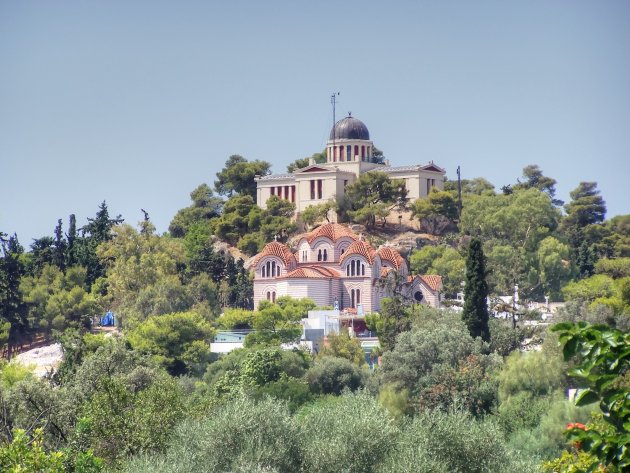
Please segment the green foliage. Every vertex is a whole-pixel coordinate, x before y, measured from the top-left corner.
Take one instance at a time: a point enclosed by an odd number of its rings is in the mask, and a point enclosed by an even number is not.
[[[537,397],[549,395],[555,390],[563,388],[566,384],[566,379],[563,374],[566,368],[561,359],[544,351],[522,352],[513,352],[505,361],[505,365],[498,375],[499,385],[499,396],[502,402],[521,393],[525,392]]]
[[[612,259],[606,258],[599,259],[595,265],[595,271],[599,274],[604,274],[609,276],[614,279],[617,279],[626,277],[630,277],[630,257],[624,257],[622,258],[616,258]]]
[[[329,212],[335,209],[336,205],[335,201],[331,200],[318,204],[309,206],[302,211],[299,216],[300,219],[306,226],[311,227],[325,220],[330,223],[329,216]]]
[[[313,159],[316,164],[326,163],[327,157],[326,150],[319,153],[314,153],[310,158],[308,157],[298,159],[291,163],[287,167],[287,172],[290,173],[294,172],[296,170],[301,169],[308,166],[311,159]]]
[[[328,334],[328,343],[320,351],[320,355],[333,357],[344,358],[350,361],[358,366],[362,366],[366,364],[364,352],[360,342],[357,338],[350,337],[348,329],[343,329],[340,334],[332,333]]]
[[[3,360],[0,360],[0,388],[3,390],[7,390],[11,388],[19,382],[25,379],[33,377],[33,366],[25,366],[18,362],[14,362],[8,363]]]
[[[220,406],[209,415],[201,419],[189,419],[178,426],[164,454],[156,456],[143,455],[131,460],[122,471],[137,473],[164,471],[180,473],[193,473],[201,471],[232,471],[236,472],[271,471],[287,473],[300,471],[302,463],[301,445],[302,437],[298,427],[293,421],[285,404],[271,399],[263,399],[258,402],[246,398],[240,397]]]
[[[349,206],[347,213],[353,221],[364,224],[369,228],[373,228],[378,220],[384,223],[386,217],[392,208],[397,207],[401,208],[405,207],[407,198],[407,191],[402,180],[393,180],[384,172],[372,171],[363,174],[352,184],[346,187],[345,191],[346,201]]]
[[[489,341],[490,337],[490,333],[488,325],[489,314],[487,305],[488,287],[486,280],[486,273],[485,258],[480,240],[475,238],[471,240],[466,261],[466,268],[464,292],[464,305],[462,314],[462,318],[466,324],[470,333],[473,338],[480,337],[485,341]]]
[[[509,324],[503,320],[491,317],[489,320],[490,338],[490,351],[505,357],[520,347],[521,343],[525,339],[525,334],[521,328],[514,328],[511,323]]]
[[[262,301],[254,317],[253,326],[256,332],[250,334],[246,337],[245,346],[253,346],[259,344],[267,344],[278,345],[284,343],[294,342],[298,340],[302,332],[301,319],[307,316],[309,310],[313,310],[317,305],[309,298],[299,299],[294,299],[289,296],[284,296],[278,298],[274,304],[268,301]]]
[[[303,453],[304,463],[303,471],[331,472],[366,473],[377,472],[395,443],[398,431],[385,410],[378,404],[376,400],[363,391],[356,394],[345,394],[333,402],[320,402],[310,407],[304,416],[299,419],[305,440]]]
[[[2,256],[0,260],[0,324],[2,322],[4,343],[8,346],[8,358],[10,359],[13,346],[26,339],[30,330],[30,325],[27,316],[27,306],[23,301],[19,290],[21,278],[24,274],[24,267],[20,259],[23,249],[19,243],[16,235],[5,239],[5,234],[0,233],[0,246],[2,250]],[[9,323],[8,334],[6,324]]]
[[[461,182],[462,196],[465,197],[473,195],[479,196],[480,195],[495,195],[495,186],[484,178],[475,178],[473,179],[462,179]],[[457,195],[458,187],[458,182],[455,180],[447,180],[444,184],[444,190],[449,191],[455,195]]]
[[[548,195],[554,205],[559,206],[563,205],[563,201],[554,198],[556,190],[555,187],[558,182],[554,179],[543,175],[542,171],[538,165],[527,165],[523,170],[524,183],[519,180],[518,184],[515,185],[511,188],[514,190],[535,188]]]
[[[502,432],[489,420],[477,420],[464,411],[441,411],[435,410],[420,413],[402,429],[402,434],[397,438],[395,450],[390,454],[382,471],[388,473],[445,473],[449,472],[486,473],[535,471],[531,465],[518,463],[518,459],[506,448]]]
[[[577,406],[598,402],[603,415],[603,419],[612,429],[599,428],[595,425],[586,430],[574,427],[567,431],[568,440],[581,442],[582,448],[597,458],[592,467],[596,467],[600,462],[606,465],[612,465],[623,470],[630,467],[630,454],[628,450],[630,443],[630,398],[628,394],[630,387],[629,374],[630,362],[630,334],[605,326],[593,326],[583,322],[578,324],[562,323],[551,328],[559,334],[559,341],[564,344],[563,348],[564,360],[577,359],[578,365],[568,373],[572,376],[581,379],[589,387],[581,391],[576,401]]]
[[[269,174],[270,170],[271,164],[265,161],[256,160],[251,162],[239,155],[232,155],[227,160],[223,169],[216,174],[215,189],[220,195],[226,195],[231,198],[233,194],[248,195],[255,199],[256,193],[256,181],[254,180],[256,175],[263,176]]]
[[[603,306],[609,308],[613,314],[626,316],[630,315],[630,277],[626,277],[616,280],[604,274],[597,274],[589,278],[567,284],[562,290],[563,295],[567,300],[584,302],[588,303],[590,308],[594,309],[599,306]]]
[[[210,342],[214,336],[214,331],[208,322],[195,312],[166,314],[158,316],[152,316],[129,332],[127,337],[132,346],[141,353],[149,354],[159,363],[175,375],[187,372],[202,372],[209,359],[210,351]]]
[[[465,258],[456,249],[446,246],[441,245],[437,246],[425,246],[419,250],[415,250],[411,253],[410,260],[411,270],[413,274],[436,274],[442,276],[443,282],[444,293],[453,296],[461,290],[461,283],[464,279],[465,269]]]
[[[421,407],[438,407],[447,408],[455,404],[461,405],[475,413],[488,412],[495,403],[497,384],[492,374],[501,364],[501,359],[495,355],[486,355],[487,347],[480,339],[472,339],[458,314],[440,311],[434,314],[428,311],[414,320],[412,331],[401,333],[393,350],[383,354],[380,375],[383,384],[392,384],[409,391],[413,403]]]
[[[314,366],[307,372],[306,377],[312,392],[316,394],[331,394],[340,395],[345,388],[354,391],[364,386],[366,379],[366,372],[345,358],[337,358],[328,356],[324,356],[315,360]]]
[[[251,310],[232,308],[230,309],[226,309],[222,315],[216,321],[219,327],[226,330],[239,329],[252,329],[255,316],[255,312]]]
[[[425,198],[421,198],[414,201],[411,207],[412,215],[420,221],[422,229],[433,235],[441,235],[458,216],[458,208],[456,199],[451,192],[438,190],[437,188],[433,188],[429,195]]]
[[[412,308],[406,304],[402,297],[398,296],[381,299],[381,309],[380,313],[374,313],[366,315],[366,324],[369,329],[376,332],[381,346],[384,351],[390,350],[394,348],[398,335],[410,329],[412,318]]]
[[[18,429],[13,432],[13,440],[10,444],[0,447],[0,470],[9,473],[35,472],[48,473],[62,473],[66,470],[63,467],[63,454],[59,452],[46,453],[42,445],[42,439],[43,433],[41,429],[35,429],[32,440],[23,429]]]
[[[188,207],[179,210],[169,225],[169,231],[173,237],[181,237],[185,236],[193,225],[203,224],[220,215],[224,200],[214,196],[212,190],[208,185],[204,183],[195,188],[190,194],[192,204]]]

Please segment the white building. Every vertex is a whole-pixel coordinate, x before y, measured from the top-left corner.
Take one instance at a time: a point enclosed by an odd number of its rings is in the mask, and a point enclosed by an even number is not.
[[[395,167],[388,164],[378,164],[373,162],[374,145],[370,139],[369,131],[363,122],[349,115],[336,123],[331,131],[326,148],[327,162],[323,164],[316,164],[312,162],[306,167],[287,174],[273,174],[266,176],[257,176],[257,204],[265,209],[267,200],[274,195],[295,203],[297,215],[303,211],[306,207],[343,196],[346,186],[353,183],[360,174],[371,171],[379,171],[387,173],[391,178],[404,180],[410,201],[427,196],[433,187],[443,189],[445,170],[431,162],[425,165],[415,165]]]

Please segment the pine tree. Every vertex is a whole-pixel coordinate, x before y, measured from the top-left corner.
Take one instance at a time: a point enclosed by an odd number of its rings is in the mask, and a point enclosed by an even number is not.
[[[65,272],[66,264],[66,259],[67,243],[64,237],[62,229],[62,219],[59,219],[54,231],[53,256],[53,264],[59,268],[60,270]]]
[[[66,235],[67,244],[66,255],[66,266],[70,267],[76,264],[76,252],[75,245],[77,238],[76,218],[74,214],[69,215],[69,223],[68,232]]]
[[[10,326],[8,337],[8,358],[11,359],[12,348],[25,340],[29,334],[29,323],[27,317],[27,307],[22,298],[19,288],[21,278],[24,273],[24,268],[19,257],[23,253],[23,249],[19,243],[16,234],[8,239],[2,238],[6,235],[0,233],[0,240],[2,252],[0,259],[0,322],[9,322]]]
[[[489,317],[487,303],[488,289],[488,285],[486,281],[486,273],[485,258],[482,247],[481,241],[474,237],[471,241],[466,262],[466,272],[464,294],[465,299],[462,317],[468,328],[469,332],[473,338],[480,337],[485,341],[489,341],[490,335],[488,323]]]

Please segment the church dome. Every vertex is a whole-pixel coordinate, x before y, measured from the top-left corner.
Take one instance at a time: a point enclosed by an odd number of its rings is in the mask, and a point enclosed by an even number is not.
[[[337,139],[370,140],[369,132],[365,124],[356,118],[350,115],[338,121],[334,126],[330,134],[330,140]]]

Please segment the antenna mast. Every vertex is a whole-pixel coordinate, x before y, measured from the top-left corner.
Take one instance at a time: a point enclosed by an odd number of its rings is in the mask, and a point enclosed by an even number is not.
[[[336,117],[336,97],[340,95],[340,92],[335,93],[331,94],[331,101],[333,113],[333,124],[332,128],[333,136],[333,149],[332,151],[333,155],[331,156],[331,160],[334,159],[334,153],[336,152],[335,147],[335,143],[336,135],[335,131]]]

